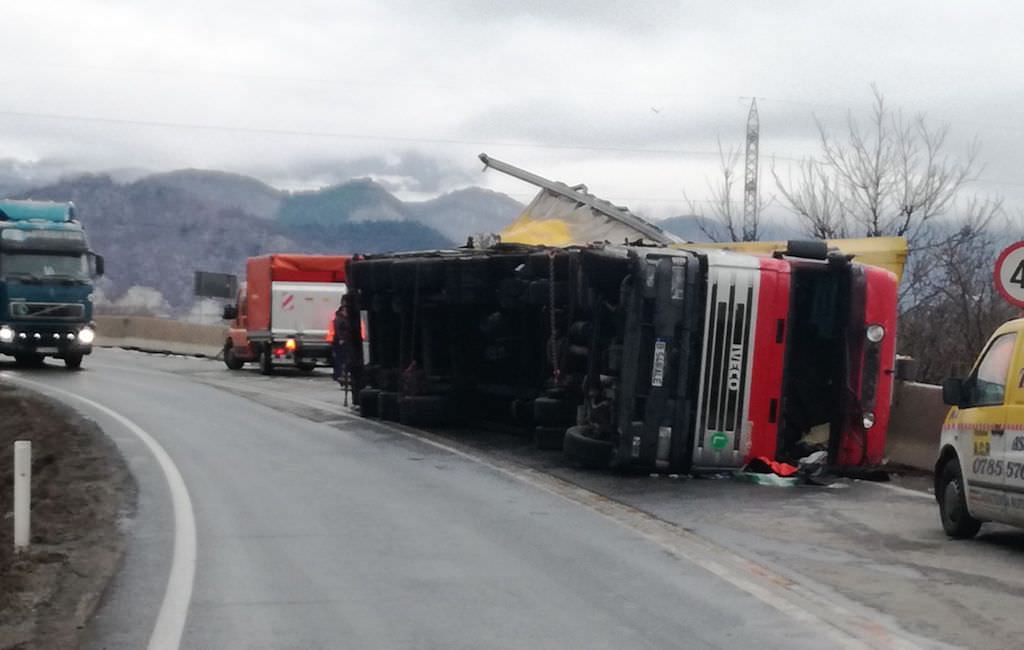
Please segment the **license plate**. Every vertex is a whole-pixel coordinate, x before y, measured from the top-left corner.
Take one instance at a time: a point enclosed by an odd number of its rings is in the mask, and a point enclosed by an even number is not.
[[[659,339],[655,342],[651,385],[654,387],[662,387],[664,378],[664,369],[666,358],[666,350],[667,344],[665,339]]]
[[[990,456],[990,443],[991,439],[990,432],[986,430],[987,431],[973,431],[973,447],[975,456]]]
[[[36,352],[40,354],[55,354],[58,352],[58,348],[54,347],[37,347]]]

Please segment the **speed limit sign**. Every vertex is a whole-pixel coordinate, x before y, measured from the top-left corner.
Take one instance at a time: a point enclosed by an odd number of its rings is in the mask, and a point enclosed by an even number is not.
[[[999,256],[996,262],[994,276],[996,288],[1004,298],[1014,306],[1024,309],[1024,242],[1018,242],[1006,248]]]

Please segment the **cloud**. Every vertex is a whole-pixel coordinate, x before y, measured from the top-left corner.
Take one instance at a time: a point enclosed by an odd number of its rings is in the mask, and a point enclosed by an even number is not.
[[[682,187],[703,188],[703,177],[714,172],[716,139],[742,147],[748,95],[761,96],[762,158],[802,156],[814,149],[814,114],[840,126],[847,108],[860,111],[870,103],[869,84],[876,81],[893,103],[952,124],[954,149],[975,132],[983,139],[988,178],[1013,181],[1024,162],[1016,111],[1024,53],[1014,28],[1024,17],[1024,7],[1008,3],[937,3],[924,1],[776,2],[682,3],[672,0],[625,3],[618,0],[519,1],[312,0],[294,8],[253,1],[55,0],[45,3],[16,3],[5,9],[5,37],[0,43],[6,87],[18,89],[0,99],[0,150],[15,161],[57,161],[67,170],[214,168],[256,175],[275,184],[303,188],[369,175],[398,192],[427,194],[481,181],[503,190],[504,182],[478,176],[475,154],[484,150],[524,167],[606,188],[606,193],[650,204],[672,200]],[[1006,183],[989,188],[1021,195]],[[76,120],[76,116],[120,121]]]

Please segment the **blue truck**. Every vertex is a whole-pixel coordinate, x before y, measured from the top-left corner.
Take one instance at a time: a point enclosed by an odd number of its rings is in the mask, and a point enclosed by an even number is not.
[[[74,204],[36,201],[0,200],[0,354],[12,355],[20,367],[41,366],[45,357],[61,358],[68,369],[80,369],[84,356],[91,353],[95,330],[93,322],[93,280],[104,273],[104,258],[91,251],[82,225],[75,217]]]

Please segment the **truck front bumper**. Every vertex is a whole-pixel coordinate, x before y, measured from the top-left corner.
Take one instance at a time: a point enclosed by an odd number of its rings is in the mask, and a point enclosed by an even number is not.
[[[76,324],[52,325],[13,323],[0,323],[0,353],[9,355],[32,354],[62,358],[66,356],[89,355],[92,350],[92,342],[84,343],[79,333],[86,328],[93,329],[91,325]]]

